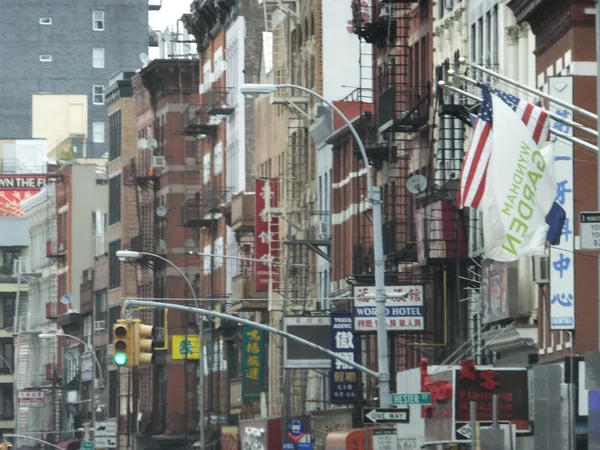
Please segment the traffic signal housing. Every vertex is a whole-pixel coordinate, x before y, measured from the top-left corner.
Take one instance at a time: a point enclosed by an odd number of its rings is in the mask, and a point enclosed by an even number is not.
[[[161,344],[154,339],[153,334],[153,326],[144,324],[138,319],[133,320],[133,324],[135,340],[134,366],[153,364],[155,359],[154,350],[161,345]]]
[[[113,326],[114,363],[118,366],[123,367],[123,366],[131,367],[135,364],[134,355],[134,332],[131,321],[126,319],[119,319]]]

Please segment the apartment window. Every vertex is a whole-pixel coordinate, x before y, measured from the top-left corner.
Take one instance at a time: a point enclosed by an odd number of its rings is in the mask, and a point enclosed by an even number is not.
[[[19,259],[20,255],[20,250],[5,250],[3,253],[3,265],[8,274],[13,274],[14,261]]]
[[[2,416],[1,416],[0,420],[14,420],[14,418],[13,387],[4,387],[2,390],[2,408],[1,412]]]
[[[44,62],[52,62],[53,58],[52,59],[52,55],[46,54],[42,54],[40,55],[39,56],[39,61]]]
[[[118,289],[121,285],[120,262],[116,255],[117,251],[121,250],[121,240],[117,240],[109,243],[109,289]]]
[[[100,291],[95,292],[94,316],[96,322],[105,322],[107,318],[107,292],[105,289]],[[106,329],[106,322],[104,328]]]
[[[48,17],[40,17],[39,20],[39,24],[42,25],[52,25],[52,18]]]
[[[121,110],[118,110],[109,116],[109,162],[121,156]]]
[[[4,297],[2,302],[3,310],[3,328],[11,328],[13,325],[15,310],[15,297]]]
[[[93,30],[96,31],[104,31],[105,27],[105,15],[104,11],[93,11]]]
[[[121,219],[121,173],[109,179],[109,225],[113,225],[119,223]]]
[[[3,341],[1,345],[2,356],[5,360],[0,360],[0,370],[3,369],[8,373],[12,368],[14,364],[13,348],[14,348],[12,340],[10,341]]]
[[[105,68],[105,49],[103,48],[93,48],[93,68]]]
[[[105,141],[105,123],[103,122],[94,122],[93,124],[93,128],[92,132],[93,136],[93,142],[96,143],[104,143]]]
[[[104,85],[94,85],[93,88],[93,104],[96,105],[104,105]]]

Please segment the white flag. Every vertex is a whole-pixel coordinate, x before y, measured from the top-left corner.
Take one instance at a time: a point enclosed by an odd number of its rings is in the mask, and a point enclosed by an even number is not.
[[[552,142],[539,149],[533,138],[531,131],[507,104],[495,95],[492,95],[493,115],[494,119],[491,154],[488,167],[483,206],[483,232],[486,257],[493,260],[505,262],[514,261],[524,256],[544,255],[548,226],[544,220],[555,200],[557,188],[554,170],[554,151]]]

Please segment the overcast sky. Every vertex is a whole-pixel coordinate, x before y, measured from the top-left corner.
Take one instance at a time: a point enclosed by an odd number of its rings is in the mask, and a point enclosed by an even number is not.
[[[185,13],[189,12],[192,0],[162,0],[162,7],[160,11],[150,12],[149,19],[151,28],[163,31],[167,27],[174,28],[178,19]]]

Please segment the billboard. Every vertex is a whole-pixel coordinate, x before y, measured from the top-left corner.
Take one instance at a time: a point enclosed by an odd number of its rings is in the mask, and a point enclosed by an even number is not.
[[[386,302],[386,327],[388,332],[421,332],[425,330],[424,285],[397,285],[395,286],[386,286],[386,294],[407,294],[403,297],[387,297]],[[375,286],[354,286],[354,331],[358,333],[375,333],[377,329],[375,291]]]
[[[329,350],[331,347],[331,317],[284,317],[284,330],[288,333],[297,336],[322,347]],[[323,352],[295,341],[288,339],[284,339],[284,354],[285,368],[292,369],[304,369],[308,368],[317,369],[331,369],[331,357]]]
[[[256,292],[269,292],[269,279],[272,277],[273,289],[276,289],[278,285],[278,275],[276,271],[279,260],[280,245],[279,228],[279,220],[277,216],[273,214],[278,204],[279,183],[279,179],[256,179],[255,210],[256,214],[255,233],[255,258],[264,262],[255,262]]]
[[[24,216],[20,206],[21,202],[37,194],[46,184],[46,175],[31,175],[0,175],[0,216],[4,216],[19,217]]]
[[[356,394],[358,391],[358,371],[354,368],[334,358],[331,358],[330,383],[330,401],[334,404],[353,404],[356,400]],[[331,351],[332,351],[352,361],[358,361],[358,337],[353,333],[352,312],[331,312]]]

